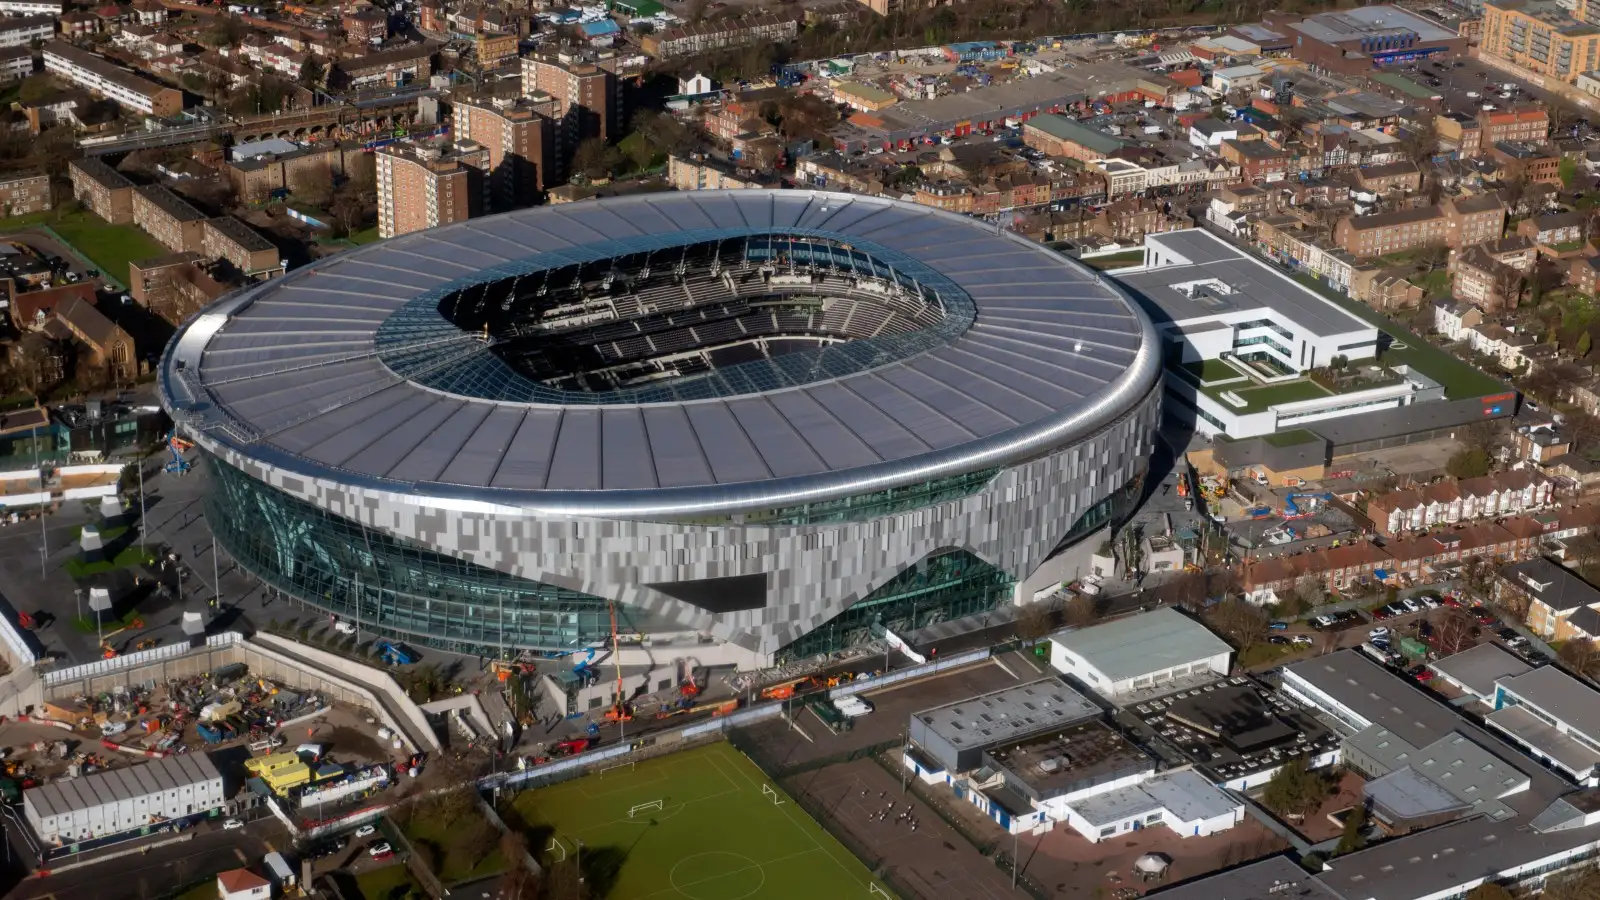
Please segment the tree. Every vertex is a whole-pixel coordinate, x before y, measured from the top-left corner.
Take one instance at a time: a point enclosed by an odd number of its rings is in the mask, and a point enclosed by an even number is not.
[[[25,105],[44,101],[57,91],[55,80],[51,76],[43,74],[27,76],[20,84],[18,90],[18,100]]]
[[[1466,895],[1465,900],[1514,900],[1513,895],[1505,888],[1499,885],[1486,882],[1476,887]]]
[[[1458,479],[1464,479],[1480,477],[1488,474],[1492,461],[1491,457],[1484,451],[1480,449],[1464,449],[1453,455],[1447,462],[1446,471],[1452,476]]]
[[[1022,607],[1016,622],[1016,632],[1019,638],[1032,643],[1048,635],[1055,629],[1056,619],[1056,610],[1053,598],[1028,604]]]
[[[1558,650],[1558,659],[1571,670],[1581,675],[1589,675],[1595,671],[1600,660],[1600,650],[1593,641],[1585,638],[1574,638],[1563,643]]]
[[[297,81],[301,86],[312,89],[321,87],[326,76],[326,67],[318,57],[309,55],[302,65]]]
[[[672,115],[661,110],[643,109],[635,113],[631,120],[632,129],[654,153],[683,153],[694,147],[695,141],[694,133],[687,125]]]
[[[1304,757],[1296,757],[1281,767],[1265,785],[1261,800],[1267,807],[1280,815],[1302,817],[1316,811],[1330,794],[1330,782],[1320,773],[1309,769]]]
[[[584,175],[591,180],[597,180],[609,178],[619,162],[619,155],[616,149],[606,144],[604,140],[598,137],[590,137],[579,143],[573,155],[573,170]]]
[[[1083,627],[1092,623],[1099,617],[1099,612],[1092,597],[1079,594],[1072,597],[1065,606],[1063,617],[1067,625],[1075,627]]]
[[[539,895],[539,881],[537,872],[529,869],[525,863],[527,856],[527,841],[520,832],[509,830],[500,836],[499,846],[501,854],[508,867],[501,877],[494,895],[499,900],[535,900]]]
[[[1600,870],[1592,866],[1585,866],[1574,871],[1554,874],[1548,878],[1540,895],[1541,900],[1595,900],[1600,897]]]
[[[1228,598],[1215,606],[1211,613],[1213,626],[1240,649],[1246,649],[1264,639],[1268,632],[1269,621],[1265,612],[1260,608],[1242,599]]]
[[[301,175],[294,189],[294,194],[305,202],[318,207],[325,207],[331,202],[333,194],[332,174],[330,169],[323,167],[314,167]]]
[[[1342,855],[1360,850],[1366,845],[1366,831],[1369,821],[1366,807],[1363,802],[1352,808],[1346,816],[1342,833],[1333,855]]]
[[[1436,649],[1443,655],[1452,655],[1475,644],[1472,632],[1475,624],[1464,611],[1452,608],[1438,617],[1434,625],[1434,633],[1433,642]]]

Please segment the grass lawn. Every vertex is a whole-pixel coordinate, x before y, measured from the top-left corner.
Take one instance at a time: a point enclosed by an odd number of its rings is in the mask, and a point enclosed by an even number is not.
[[[215,879],[213,878],[202,882],[176,896],[172,900],[215,900],[218,896],[218,891]]]
[[[771,784],[759,768],[727,743],[718,743],[516,795],[511,811],[529,829],[531,845],[543,863],[559,863],[583,841],[582,871],[594,894],[614,900],[685,896],[701,900],[740,900],[751,896],[771,900],[809,900],[816,897],[868,898],[873,881],[868,870],[779,789],[775,798],[764,791]],[[629,816],[631,807],[659,800],[661,807]]]
[[[1294,429],[1283,432],[1277,432],[1264,436],[1264,440],[1271,446],[1280,447],[1296,446],[1321,439],[1305,429]]]
[[[1197,362],[1184,364],[1183,368],[1197,376],[1202,384],[1209,384],[1217,382],[1246,378],[1238,370],[1219,359],[1210,359]]]
[[[1226,385],[1216,387],[1212,391],[1227,408],[1243,412],[1258,412],[1275,405],[1322,398],[1330,395],[1327,390],[1308,380],[1236,389]],[[1226,400],[1220,400],[1220,394],[1231,390],[1247,405],[1238,408]]]
[[[110,528],[102,531],[100,536],[103,542],[109,544],[128,531],[130,526],[122,525]],[[78,541],[81,536],[83,526],[73,526],[70,530],[71,537],[74,542]]]
[[[75,578],[79,578],[139,565],[153,565],[155,560],[155,551],[142,550],[137,546],[131,546],[122,550],[111,559],[88,563],[75,556],[67,562],[65,567],[69,575]]]
[[[1447,269],[1437,269],[1413,278],[1414,283],[1425,291],[1428,296],[1444,297],[1449,295],[1451,282],[1451,275]]]
[[[1288,654],[1293,648],[1289,646],[1258,642],[1239,652],[1237,662],[1243,668],[1251,668],[1273,662]]]
[[[362,900],[386,900],[406,896],[409,891],[414,888],[420,892],[420,888],[407,870],[405,864],[396,864],[369,871],[357,876],[355,880]],[[215,887],[213,883],[213,897],[215,894]]]
[[[125,285],[129,283],[129,262],[164,255],[167,249],[133,225],[112,225],[84,209],[55,210],[4,219],[0,219],[0,234],[9,234],[43,225],[51,228],[105,274]]]
[[[1438,382],[1445,388],[1448,399],[1454,400],[1495,394],[1510,390],[1504,383],[1428,343],[1410,331],[1366,306],[1329,289],[1317,279],[1303,274],[1292,276],[1299,282],[1388,334],[1393,344],[1383,354],[1382,361],[1390,366],[1405,365],[1413,367],[1422,374]]]
[[[347,239],[355,244],[360,245],[376,242],[380,239],[378,227],[376,225],[369,228],[349,234]]]
[[[1101,271],[1138,265],[1142,265],[1144,261],[1144,252],[1143,248],[1106,255],[1080,259],[1079,261],[1090,268]]]
[[[420,852],[425,845],[428,849],[424,854],[435,873],[446,886],[476,880],[502,871],[507,867],[504,858],[497,845],[476,865],[461,844],[460,836],[482,817],[475,816],[471,822],[456,822],[446,826],[437,819],[416,815],[409,817],[402,828],[403,833]]]

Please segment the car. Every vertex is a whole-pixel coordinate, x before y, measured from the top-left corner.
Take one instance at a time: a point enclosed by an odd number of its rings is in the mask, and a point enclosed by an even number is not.
[[[360,827],[354,832],[354,837],[358,839],[367,837],[376,833],[375,826],[368,824]]]
[[[1392,617],[1392,613],[1387,606],[1375,608],[1371,613],[1373,621],[1381,621]]]
[[[1269,629],[1276,631],[1280,631],[1287,630],[1289,626],[1287,622],[1276,621],[1269,623]]]
[[[1498,637],[1507,642],[1513,641],[1518,639],[1522,636],[1510,628],[1501,628],[1496,633]]]
[[[236,830],[244,827],[244,823],[240,820],[233,818],[225,820],[222,824],[223,830]]]
[[[1468,91],[1465,96],[1470,99],[1477,99],[1481,97],[1481,94],[1477,91]]]
[[[1485,628],[1492,629],[1498,629],[1503,623],[1496,617],[1492,616],[1488,616],[1483,618],[1478,619],[1478,624]]]
[[[1391,634],[1391,630],[1385,626],[1379,626],[1370,630],[1368,634],[1369,639],[1381,638],[1386,638]]]
[[[1452,608],[1460,609],[1462,606],[1461,602],[1452,595],[1445,595],[1440,601],[1442,605]]]
[[[1453,64],[1453,68],[1463,68],[1465,65],[1464,61],[1457,60]]]
[[[393,850],[391,845],[386,841],[375,844],[367,849],[368,855],[375,859],[384,858],[393,854]]]
[[[1420,668],[1413,675],[1414,679],[1420,682],[1426,682],[1431,681],[1434,677],[1434,673],[1431,669],[1425,668]]]
[[[1309,646],[1314,642],[1311,636],[1303,634],[1291,635],[1291,644],[1298,646]]]
[[[1268,643],[1276,645],[1289,645],[1292,643],[1290,638],[1284,635],[1275,634],[1268,637]]]
[[[1402,600],[1398,601],[1399,605],[1404,608],[1405,612],[1412,613],[1419,612],[1423,608],[1415,599],[1407,598]]]
[[[1336,623],[1335,619],[1327,615],[1321,615],[1312,620],[1312,626],[1319,628],[1326,628],[1330,627]]]
[[[351,622],[343,620],[338,620],[333,625],[334,630],[338,633],[348,635],[352,635],[356,633],[357,629],[355,624]]]

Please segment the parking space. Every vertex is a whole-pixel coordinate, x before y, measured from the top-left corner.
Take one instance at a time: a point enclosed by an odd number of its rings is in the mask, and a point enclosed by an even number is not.
[[[1472,59],[1427,61],[1406,68],[1400,73],[1444,96],[1443,112],[1475,115],[1480,112],[1507,108],[1520,104],[1549,101],[1550,95],[1528,84],[1520,84],[1504,73]]]

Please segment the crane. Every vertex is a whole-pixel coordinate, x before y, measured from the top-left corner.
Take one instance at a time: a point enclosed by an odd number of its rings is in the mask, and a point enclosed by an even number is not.
[[[624,698],[623,689],[623,680],[621,671],[616,612],[615,602],[608,603],[612,643],[612,650],[616,676],[615,700],[613,705],[606,713],[607,721],[624,722],[632,721],[632,714]]]

